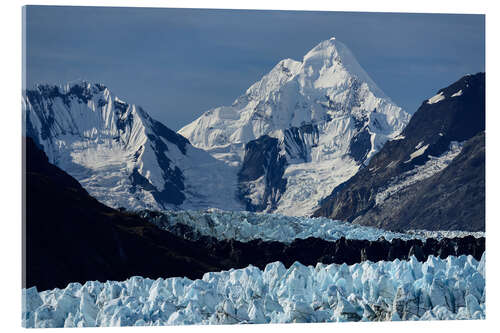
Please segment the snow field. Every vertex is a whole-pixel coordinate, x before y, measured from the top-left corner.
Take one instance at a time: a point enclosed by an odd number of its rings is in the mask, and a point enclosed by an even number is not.
[[[429,99],[428,98],[427,104],[434,104],[439,102],[445,99],[443,92],[441,92],[437,94]]]
[[[197,281],[179,277],[153,280],[136,276],[122,282],[108,281],[104,283],[92,281],[83,284],[71,283],[66,288],[37,292],[36,287],[23,290],[23,327],[141,326],[148,325],[222,324],[253,323],[327,322],[350,321],[481,319],[485,318],[485,282],[484,278],[485,258],[485,253],[479,262],[471,256],[450,257],[443,259],[430,256],[426,262],[419,262],[412,256],[409,261],[377,262],[366,262],[349,266],[344,264],[305,266],[297,262],[287,269],[281,262],[269,263],[263,271],[251,266],[241,269],[207,273]]]

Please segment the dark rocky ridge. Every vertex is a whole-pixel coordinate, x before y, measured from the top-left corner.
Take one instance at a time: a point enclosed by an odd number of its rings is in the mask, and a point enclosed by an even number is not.
[[[361,224],[386,228],[407,230],[413,228],[436,230],[450,230],[454,229],[473,231],[484,230],[484,190],[485,186],[484,169],[485,158],[484,150],[485,108],[485,73],[466,76],[448,87],[439,91],[445,98],[437,103],[429,104],[425,100],[402,133],[403,139],[387,142],[379,152],[370,160],[369,164],[347,181],[334,189],[331,195],[323,200],[314,216],[325,216],[335,219],[345,220]],[[437,174],[404,190],[399,192],[382,205],[375,206],[375,195],[388,186],[392,180],[417,166],[425,164],[429,159],[429,155],[438,156],[447,151],[452,141],[467,141],[462,151],[449,166]],[[411,159],[410,155],[420,146],[429,146],[421,156]],[[450,97],[461,90],[462,95]]]
[[[27,138],[25,150],[26,163],[25,182],[26,190],[23,250],[23,287],[37,286],[38,290],[62,288],[71,282],[83,282],[91,280],[123,280],[136,275],[151,278],[185,276],[192,279],[201,278],[205,272],[245,267],[251,264],[262,269],[267,263],[280,260],[287,266],[297,261],[311,266],[318,262],[351,264],[365,260],[382,260],[405,259],[412,254],[423,261],[430,254],[442,256],[470,254],[479,259],[484,250],[484,238],[445,239],[440,241],[430,239],[425,242],[416,240],[407,242],[395,240],[391,243],[384,240],[374,242],[342,239],[332,242],[313,238],[297,240],[290,244],[257,240],[245,243],[231,240],[221,241],[207,237],[190,237],[189,230],[174,233],[163,230],[137,215],[112,209],[100,203],[86,192],[76,180],[57,167],[49,163],[45,154],[36,146],[31,138]]]
[[[352,138],[350,142],[349,154],[357,163],[361,163],[366,160],[367,156],[371,149],[371,136],[366,127],[360,131],[354,136]]]
[[[355,219],[354,223],[366,225],[374,225],[381,228],[390,229],[422,229],[433,230],[438,225],[440,230],[457,230],[484,231],[485,211],[485,144],[484,131],[466,142],[461,152],[451,163],[448,167],[433,176],[405,188],[389,198],[383,204],[370,209]]]

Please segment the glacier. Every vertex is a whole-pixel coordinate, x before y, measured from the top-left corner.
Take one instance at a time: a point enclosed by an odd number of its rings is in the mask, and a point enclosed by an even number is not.
[[[305,55],[302,61],[284,59],[259,81],[254,84],[230,106],[216,107],[205,112],[198,118],[178,131],[196,147],[206,150],[214,157],[232,166],[241,167],[244,162],[245,148],[249,143],[265,136],[277,139],[281,156],[285,157],[287,163],[282,178],[286,180],[286,189],[274,190],[274,195],[278,200],[276,205],[263,195],[263,182],[257,181],[258,175],[250,182],[241,184],[247,188],[244,194],[253,204],[258,201],[266,207],[261,211],[278,213],[293,216],[309,216],[317,206],[319,201],[329,195],[334,188],[354,175],[383,145],[386,141],[397,137],[410,119],[410,115],[388,98],[363,69],[347,46],[334,37],[318,44]]]
[[[387,240],[399,239],[403,240],[418,239],[424,241],[428,238],[440,239],[447,238],[463,237],[471,235],[476,238],[484,237],[485,232],[411,230],[404,232],[394,232],[385,230],[322,217],[312,218],[287,216],[279,214],[260,213],[241,211],[225,211],[218,209],[204,210],[171,211],[159,212],[142,211],[138,213],[155,225],[165,230],[175,233],[179,230],[178,226],[187,226],[198,235],[209,236],[222,240],[228,240],[233,239],[239,241],[246,242],[257,239],[290,243],[297,239],[305,239],[311,237],[319,238],[329,241],[335,241],[341,238],[375,241],[382,237]]]
[[[418,262],[414,256],[407,261],[366,262],[349,266],[344,264],[305,266],[296,261],[287,269],[281,262],[274,262],[267,265],[263,271],[251,266],[241,269],[206,273],[201,280],[192,280],[181,277],[154,280],[137,276],[121,282],[112,281],[102,282],[71,283],[65,288],[38,292],[36,288],[23,289],[22,323],[24,327],[71,327],[217,324],[316,322],[481,319],[485,319],[485,253],[478,262],[471,256],[450,257],[442,259],[431,256],[424,262]]]

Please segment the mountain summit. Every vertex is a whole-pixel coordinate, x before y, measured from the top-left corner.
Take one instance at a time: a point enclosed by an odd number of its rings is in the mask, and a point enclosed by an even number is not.
[[[325,123],[333,117],[348,113],[360,119],[376,111],[384,117],[372,116],[372,124],[381,118],[386,118],[377,125],[385,133],[375,133],[388,135],[396,130],[401,130],[409,119],[408,115],[388,98],[361,67],[349,49],[335,38],[320,43],[306,54],[301,62],[290,59],[281,60],[274,68],[259,81],[254,84],[230,106],[217,107],[206,112],[199,118],[182,128],[179,133],[188,138],[193,145],[202,148],[220,147],[232,143],[245,143],[276,130],[297,127],[307,124]]]
[[[116,96],[104,85],[80,81],[63,86],[39,85],[34,89],[26,91],[23,100],[23,111],[26,118],[26,135],[32,138],[46,153],[50,162],[56,165],[78,180],[91,195],[107,205],[117,208],[137,209],[202,208],[211,207],[231,209],[241,209],[241,205],[235,198],[234,192],[237,185],[237,171],[212,157],[204,151],[191,146],[188,140],[152,118],[139,106],[127,103]],[[214,191],[220,194],[214,196]]]
[[[409,120],[410,116],[387,97],[362,68],[348,48],[334,37],[320,43],[307,53],[301,62],[290,59],[282,60],[259,81],[254,84],[230,106],[217,107],[206,112],[196,120],[182,128],[178,133],[188,138],[193,145],[206,150],[216,158],[239,168],[239,196],[249,210],[274,211],[289,215],[309,215],[321,199],[330,194],[332,189],[349,178],[379,150],[386,141],[397,136]]]

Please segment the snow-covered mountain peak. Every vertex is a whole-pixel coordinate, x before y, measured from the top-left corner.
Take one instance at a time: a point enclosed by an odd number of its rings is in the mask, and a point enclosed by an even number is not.
[[[369,86],[371,92],[379,98],[389,99],[375,83],[365,71],[358,62],[355,57],[347,46],[334,37],[328,40],[322,41],[307,53],[303,59],[303,67],[308,70],[304,71],[314,77],[314,73],[318,74],[316,87],[334,87],[342,84],[350,79],[354,78]]]
[[[92,82],[82,79],[76,79],[62,84],[56,85],[46,84],[40,83],[35,85],[31,91],[37,91],[43,94],[52,94],[53,97],[55,93],[56,94],[67,95],[71,95],[81,97],[85,97],[90,98],[98,94],[109,94],[110,92],[108,88],[104,84],[96,82]]]
[[[232,105],[213,108],[176,133],[152,118],[141,108],[122,100],[103,85],[80,80],[63,86],[42,86],[26,91],[23,103],[26,113],[26,131],[46,152],[50,160],[76,178],[95,197],[113,207],[166,209],[171,208],[218,208],[274,211],[289,215],[306,215],[340,183],[348,179],[388,140],[397,136],[409,119],[409,115],[387,98],[363,70],[347,47],[335,38],[318,43],[301,60],[283,59],[258,81],[249,87]]]
[[[281,213],[295,215],[305,215],[326,195],[325,189],[332,188],[352,176],[361,164],[366,163],[387,140],[396,137],[409,120],[410,116],[387,97],[362,68],[350,50],[337,39],[332,38],[319,43],[304,56],[301,62],[290,59],[282,60],[231,105],[218,107],[207,111],[194,121],[177,132],[187,138],[194,146],[207,150],[215,157],[233,166],[242,165],[241,177],[249,187],[243,196],[253,203],[262,202],[247,209],[262,209],[254,207],[277,207]],[[279,197],[282,203],[286,200],[288,204],[284,205],[276,202]],[[267,166],[274,170],[263,171]],[[302,208],[297,202],[306,203]],[[249,163],[256,163],[250,168]]]
[[[68,82],[61,86],[64,92],[69,92],[73,89],[80,88],[80,89],[84,89],[88,91],[93,91],[97,93],[97,92],[102,91],[107,88],[103,84],[95,82],[95,83],[82,79],[77,79]]]
[[[345,45],[340,42],[334,38],[332,39],[324,40],[311,49],[303,58],[303,63],[312,58],[330,59],[341,62],[341,58],[340,49],[345,48]]]
[[[214,207],[225,208],[228,204],[234,209],[240,208],[240,204],[235,200],[236,171],[202,151],[191,146],[188,140],[154,119],[139,106],[129,103],[115,95],[103,85],[79,81],[60,86],[40,85],[24,92],[23,109],[26,121],[26,135],[31,137],[46,153],[51,163],[55,164],[77,179],[89,193],[104,203],[115,208],[124,207],[129,209],[200,208]],[[211,189],[222,188],[225,198],[212,196]]]
[[[302,62],[289,59],[282,60],[268,73],[252,86],[230,106],[217,107],[206,112],[199,118],[182,128],[179,133],[188,138],[193,145],[205,149],[210,149],[236,143],[246,143],[263,135],[268,135],[292,127],[299,127],[305,124],[323,124],[342,115],[346,116],[354,115],[356,119],[362,120],[375,110],[388,117],[387,121],[379,121],[379,125],[387,124],[383,130],[389,132],[401,129],[410,117],[388,98],[361,67],[350,50],[337,39],[329,39],[318,44],[305,55]]]

